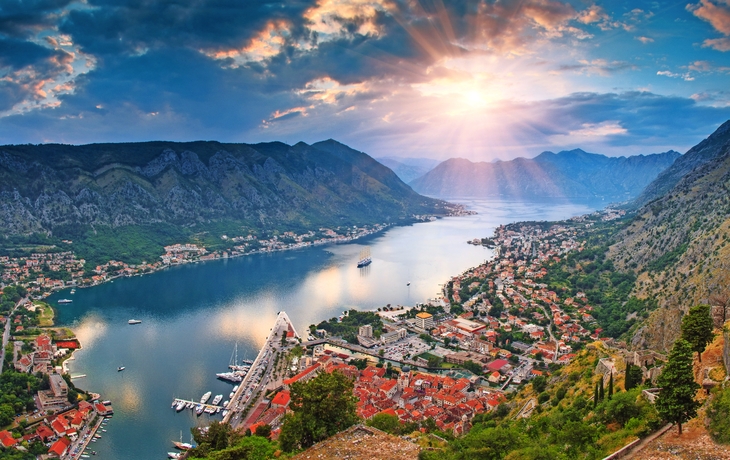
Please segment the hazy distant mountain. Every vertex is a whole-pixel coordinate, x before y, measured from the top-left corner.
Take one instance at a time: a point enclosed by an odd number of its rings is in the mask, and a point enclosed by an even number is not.
[[[379,157],[375,159],[395,172],[404,182],[408,183],[415,179],[424,175],[440,163],[440,161],[426,158],[407,158],[385,157]]]
[[[367,155],[332,140],[311,145],[301,143],[291,146],[278,142],[255,144],[224,144],[216,142],[156,142],[82,145],[16,145],[0,146],[0,233],[4,236],[34,232],[80,235],[87,229],[153,224],[168,224],[200,228],[215,222],[230,222],[260,228],[307,228],[318,225],[351,225],[398,220],[412,214],[437,213],[443,210],[443,202],[418,195],[390,170]]]
[[[637,196],[649,182],[681,156],[678,152],[672,151],[656,154],[614,158],[585,152],[578,149],[556,153],[544,152],[532,159],[518,158],[510,161],[482,162],[477,163],[457,158],[445,161],[423,176],[409,183],[416,192],[430,196],[449,197],[499,197],[513,199],[558,198],[600,198],[610,200],[626,200]]]

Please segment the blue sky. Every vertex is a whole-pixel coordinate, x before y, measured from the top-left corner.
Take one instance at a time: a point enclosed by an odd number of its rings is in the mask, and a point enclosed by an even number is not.
[[[684,152],[730,118],[730,0],[704,0],[677,2],[609,2],[542,0],[505,1],[331,0],[294,1],[188,0],[4,0],[0,5],[0,144],[61,142],[72,144],[156,140],[218,140],[224,142],[309,142],[333,138],[375,156],[426,157],[440,159],[459,156],[477,160],[504,159],[578,147],[607,155],[647,154],[674,149]]]

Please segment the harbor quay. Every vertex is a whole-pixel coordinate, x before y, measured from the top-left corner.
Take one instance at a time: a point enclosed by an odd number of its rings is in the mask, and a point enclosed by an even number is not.
[[[259,353],[226,408],[228,412],[223,419],[223,423],[229,423],[233,429],[239,429],[247,427],[247,421],[253,417],[247,417],[249,408],[257,407],[265,396],[267,389],[279,388],[280,384],[272,375],[274,364],[277,355],[285,348],[288,341],[298,341],[299,337],[287,313],[280,311],[269,335]]]

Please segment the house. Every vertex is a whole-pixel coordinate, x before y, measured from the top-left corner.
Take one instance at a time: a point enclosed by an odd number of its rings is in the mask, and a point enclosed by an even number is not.
[[[0,431],[0,443],[4,448],[8,448],[14,446],[18,441],[17,439],[13,438],[12,434],[7,430],[3,430],[5,431]]]
[[[276,408],[277,407],[287,407],[290,401],[290,395],[289,391],[281,391],[272,399],[271,403],[272,407]]]
[[[55,442],[49,449],[48,454],[52,456],[56,456],[62,458],[67,452],[71,444],[71,440],[69,438],[64,436]]]

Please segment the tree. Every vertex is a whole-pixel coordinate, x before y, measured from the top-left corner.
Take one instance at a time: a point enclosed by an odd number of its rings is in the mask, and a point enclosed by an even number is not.
[[[253,434],[256,436],[264,437],[265,438],[269,438],[271,435],[271,426],[267,424],[263,424],[265,425],[261,425],[257,426]]]
[[[542,393],[545,389],[547,385],[547,379],[543,376],[537,376],[533,378],[532,383],[533,388],[534,392],[538,393]]]
[[[471,360],[467,360],[463,365],[463,368],[473,373],[473,374],[480,375],[482,374],[482,367],[480,364],[476,363]]]
[[[701,354],[709,343],[711,343],[714,337],[713,328],[713,322],[710,313],[710,305],[702,304],[691,308],[686,315],[682,318],[681,329],[681,335],[682,339],[690,343],[693,351],[697,351],[699,360],[701,363]]]
[[[625,384],[625,390],[627,391],[641,384],[643,379],[643,375],[640,367],[634,365],[628,362],[626,367]]]
[[[290,407],[293,413],[285,416],[279,439],[282,449],[287,452],[302,448],[306,448],[353,425],[357,422],[356,409],[357,398],[353,395],[353,382],[340,372],[336,371],[331,373],[323,373],[305,383],[299,382],[293,383],[291,387],[291,398]]]
[[[369,426],[374,427],[383,431],[390,434],[397,434],[401,427],[398,417],[390,414],[382,413],[378,413],[365,423]]]
[[[664,368],[656,381],[661,390],[656,401],[656,410],[664,420],[678,425],[679,434],[682,435],[682,424],[695,416],[700,405],[695,399],[696,392],[700,385],[695,382],[693,372],[692,345],[687,341],[680,338],[675,343]]]
[[[598,384],[598,387],[599,401],[603,401],[604,399],[605,394],[604,393],[603,379],[601,378]]]
[[[609,382],[608,390],[607,395],[609,400],[613,395],[614,387],[613,375],[613,371],[611,371]]]

